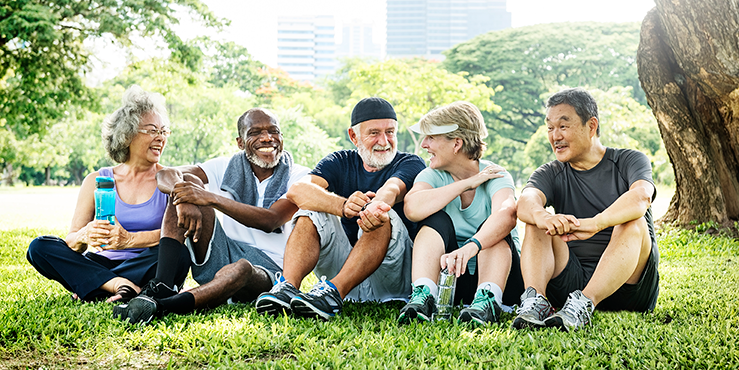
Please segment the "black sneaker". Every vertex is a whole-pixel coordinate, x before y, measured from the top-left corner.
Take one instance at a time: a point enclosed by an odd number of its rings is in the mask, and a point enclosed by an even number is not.
[[[562,331],[567,332],[575,331],[590,324],[591,319],[594,308],[593,302],[578,289],[570,294],[562,309],[545,320],[546,327],[554,327],[558,328]]]
[[[512,326],[514,329],[535,328],[540,328],[545,327],[544,321],[554,313],[554,309],[546,298],[540,294],[532,287],[528,287],[521,297],[521,306],[516,310],[517,316],[513,321]]]
[[[154,317],[161,317],[167,312],[158,304],[157,299],[164,299],[176,295],[178,292],[176,285],[173,290],[157,279],[152,279],[142,290],[138,296],[130,300],[129,303],[116,306],[113,309],[113,317],[124,321],[128,320],[130,324],[146,324],[152,321]]]
[[[414,320],[422,322],[426,322],[431,321],[433,315],[436,311],[436,307],[435,300],[428,286],[425,285],[415,286],[414,288],[409,301],[400,311],[398,322],[402,324],[407,324]]]
[[[319,318],[326,320],[332,318],[340,313],[343,305],[343,301],[338,291],[330,283],[326,281],[326,277],[322,276],[320,281],[314,285],[310,292],[297,294],[290,302],[292,311],[295,315],[306,317]]]
[[[291,283],[287,282],[283,276],[278,272],[276,275],[276,282],[270,291],[260,294],[256,301],[256,309],[258,313],[263,314],[277,315],[282,314],[283,311],[289,315],[291,312],[290,302],[300,291],[294,287]]]
[[[484,325],[498,322],[502,309],[496,300],[494,294],[490,291],[486,289],[479,289],[476,293],[472,302],[469,307],[462,309],[458,318],[458,322],[469,322],[481,325]]]

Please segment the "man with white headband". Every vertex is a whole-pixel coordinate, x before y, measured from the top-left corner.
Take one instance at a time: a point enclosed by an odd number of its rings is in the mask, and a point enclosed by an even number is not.
[[[287,197],[300,208],[294,219],[294,229],[287,242],[284,259],[284,270],[271,291],[261,294],[256,303],[257,312],[276,314],[287,312],[300,316],[328,319],[340,313],[345,299],[357,301],[383,301],[405,299],[410,292],[411,241],[415,233],[415,224],[407,220],[403,212],[403,198],[419,172],[425,168],[423,160],[415,155],[396,151],[397,124],[395,111],[390,103],[381,98],[371,97],[357,103],[351,115],[351,127],[348,131],[350,140],[357,146],[357,150],[343,150],[332,153],[323,159],[309,175],[289,189]],[[321,279],[309,293],[302,293],[297,289],[312,270]]]

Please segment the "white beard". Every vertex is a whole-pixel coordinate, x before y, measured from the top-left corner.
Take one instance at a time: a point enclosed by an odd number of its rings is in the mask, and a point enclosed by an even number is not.
[[[372,151],[363,146],[357,146],[358,153],[366,165],[372,168],[380,170],[391,163],[397,154],[397,150],[393,148],[388,144],[387,146],[374,145]],[[380,154],[377,153],[373,150],[381,150],[392,149],[392,151],[386,153]]]

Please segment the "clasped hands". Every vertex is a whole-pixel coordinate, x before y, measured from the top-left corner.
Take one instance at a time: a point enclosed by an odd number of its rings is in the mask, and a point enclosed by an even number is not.
[[[376,195],[372,190],[365,193],[357,191],[350,195],[342,206],[342,216],[348,218],[359,217],[357,223],[364,232],[370,232],[379,228],[391,220],[388,213],[392,207],[383,201],[373,200]]]
[[[214,203],[213,199],[214,195],[203,188],[191,182],[185,181],[178,181],[174,186],[170,196],[173,203],[176,207],[177,213],[178,227],[186,229],[184,236],[192,238],[193,242],[198,242],[202,229],[202,214],[198,206],[209,206]]]
[[[567,242],[575,240],[587,240],[601,230],[597,225],[594,218],[587,218],[579,219],[572,215],[560,214],[550,214],[537,221],[537,227],[542,230],[546,230],[547,235],[560,237],[563,241]]]
[[[132,241],[131,234],[121,226],[116,219],[115,224],[110,224],[108,220],[98,220],[96,219],[89,222],[81,231],[80,246],[86,245],[96,251],[111,250],[118,250],[130,248]],[[77,252],[84,252],[84,250],[77,250]]]

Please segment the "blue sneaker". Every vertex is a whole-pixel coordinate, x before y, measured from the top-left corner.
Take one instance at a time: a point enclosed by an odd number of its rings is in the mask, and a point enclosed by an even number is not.
[[[498,322],[502,309],[496,300],[494,294],[490,291],[486,289],[479,289],[476,293],[470,306],[461,310],[458,320],[460,322],[470,322],[481,325]]]
[[[260,294],[256,301],[256,309],[258,313],[263,314],[278,315],[284,312],[290,315],[291,311],[290,301],[301,292],[290,283],[286,281],[284,277],[278,272],[276,275],[276,282],[270,291]]]
[[[403,324],[407,324],[414,320],[421,322],[426,322],[431,321],[432,316],[436,310],[436,305],[435,300],[428,286],[425,285],[415,286],[414,288],[409,301],[400,311],[400,314],[398,318],[399,323]]]
[[[296,315],[306,317],[319,318],[326,320],[332,318],[340,313],[343,305],[343,301],[338,291],[333,284],[326,280],[326,276],[322,276],[320,281],[314,285],[309,293],[298,293],[290,302],[292,312]]]

